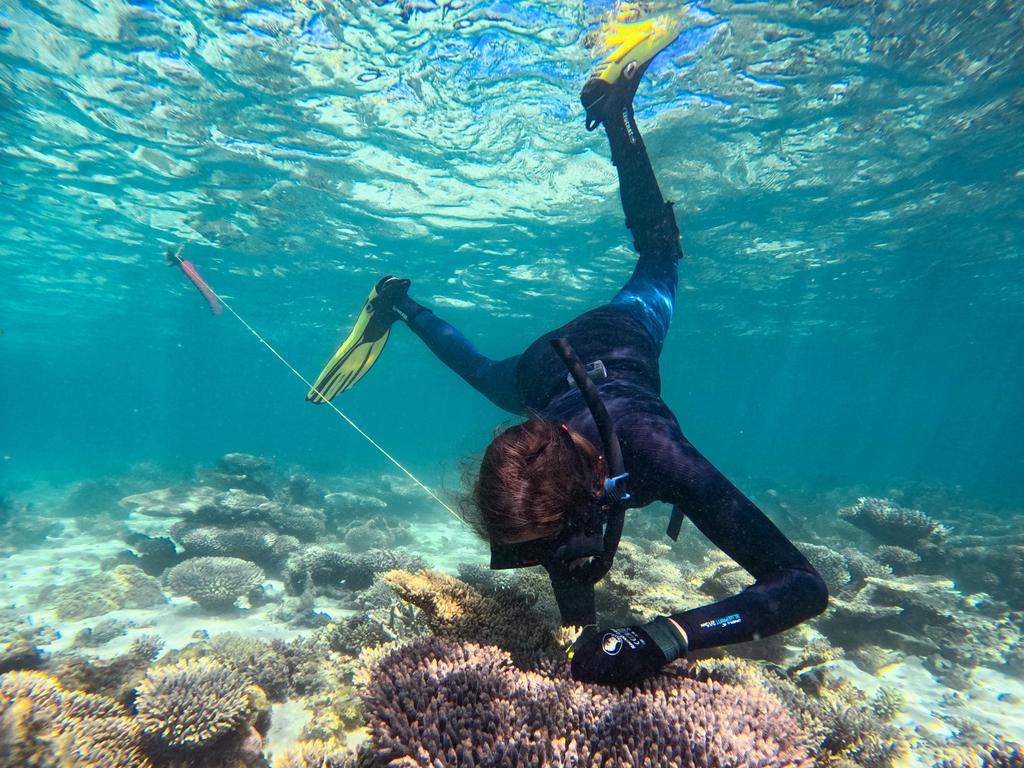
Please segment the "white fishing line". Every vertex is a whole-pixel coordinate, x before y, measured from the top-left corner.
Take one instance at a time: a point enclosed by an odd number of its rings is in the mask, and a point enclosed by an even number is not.
[[[206,283],[210,291],[225,308],[262,344],[290,371],[310,390],[319,394],[330,408],[360,435],[383,455],[396,467],[452,515],[461,520],[457,512],[369,435],[318,390],[274,347],[251,325],[218,293]],[[177,251],[180,255],[181,248]]]

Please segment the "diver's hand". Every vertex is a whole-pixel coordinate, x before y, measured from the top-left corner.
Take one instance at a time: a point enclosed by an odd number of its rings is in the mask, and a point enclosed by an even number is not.
[[[585,682],[622,686],[632,684],[655,673],[670,660],[644,627],[634,626],[601,630],[592,625],[584,629],[567,652],[571,661],[571,672],[574,679]]]
[[[373,311],[370,317],[367,330],[369,335],[378,337],[394,323],[399,318],[406,319],[403,307],[407,300],[407,296],[411,281],[407,279],[389,275],[380,279],[375,286],[373,298],[368,301]]]

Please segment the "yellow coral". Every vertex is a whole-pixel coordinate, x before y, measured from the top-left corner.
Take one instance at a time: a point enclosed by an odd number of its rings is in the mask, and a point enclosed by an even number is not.
[[[355,765],[355,755],[344,746],[332,741],[311,740],[301,742],[294,748],[287,751],[278,759],[274,761],[273,768],[345,768]]]
[[[142,752],[138,723],[116,702],[103,696],[76,691],[65,691],[56,678],[37,672],[13,672],[0,676],[0,752],[3,756],[0,767],[55,766],[70,768],[149,768],[150,764]]]

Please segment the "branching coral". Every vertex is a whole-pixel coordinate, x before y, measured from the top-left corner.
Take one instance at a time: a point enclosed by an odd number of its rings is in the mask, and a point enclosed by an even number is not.
[[[612,622],[633,623],[652,619],[656,616],[670,614],[680,609],[687,592],[687,582],[678,565],[668,558],[669,547],[659,543],[645,542],[643,547],[626,538],[619,544],[613,568],[597,586],[597,597],[601,615]]]
[[[188,596],[205,609],[215,611],[227,610],[233,607],[238,599],[260,585],[266,579],[263,570],[253,563],[238,558],[224,557],[201,557],[187,560],[172,568],[165,576],[168,587],[177,594]]]
[[[691,673],[698,679],[710,679],[757,688],[772,693],[798,721],[806,732],[817,763],[823,766],[857,765],[866,768],[888,768],[906,749],[906,741],[902,734],[888,723],[899,704],[897,697],[886,694],[870,699],[852,685],[840,682],[827,684],[820,678],[814,678],[811,694],[804,687],[807,681],[803,676],[806,664],[788,675],[775,666],[727,657],[698,661]]]
[[[238,673],[221,664],[208,659],[195,659],[150,669],[139,688],[136,703],[138,721],[144,736],[172,751],[191,751],[218,746],[233,736],[240,741],[246,737],[261,710],[267,709],[263,692]]]
[[[934,763],[935,768],[1024,768],[1024,747],[1018,744],[1003,742],[987,746],[960,750],[944,755]]]
[[[378,757],[398,764],[482,766],[505,765],[666,765],[691,766],[738,764],[810,768],[812,763],[802,731],[774,697],[757,689],[666,675],[647,682],[643,687],[620,692],[517,669],[507,652],[471,644],[448,644],[433,638],[414,642],[383,657],[374,667],[364,695]]]
[[[804,542],[799,545],[800,550],[808,559],[825,581],[830,594],[837,594],[847,586],[851,580],[851,573],[845,557],[840,553],[828,547]]]
[[[545,622],[545,617],[536,611],[533,605],[519,600],[513,595],[508,601],[498,596],[485,595],[459,579],[437,571],[424,569],[414,573],[398,570],[386,572],[382,578],[404,600],[420,609],[433,634],[446,639],[473,641],[496,645],[511,652],[521,661],[553,648],[555,626]]]
[[[72,765],[78,768],[149,768],[150,764],[142,749],[138,723],[116,702],[101,696],[65,690],[56,678],[33,672],[13,672],[0,676],[0,768],[28,768]]]
[[[355,768],[357,761],[356,755],[347,748],[319,740],[310,740],[301,742],[274,761],[273,768]]]

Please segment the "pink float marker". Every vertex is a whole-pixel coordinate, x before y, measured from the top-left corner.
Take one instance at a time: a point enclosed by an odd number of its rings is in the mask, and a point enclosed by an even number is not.
[[[213,314],[219,316],[222,312],[222,307],[216,296],[205,281],[199,274],[194,265],[188,260],[182,259],[181,254],[184,246],[179,246],[176,252],[168,250],[165,255],[167,262],[169,266],[178,266],[185,275],[197,288],[207,301]]]

